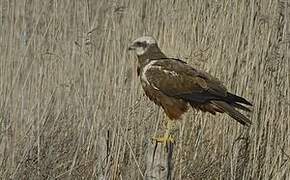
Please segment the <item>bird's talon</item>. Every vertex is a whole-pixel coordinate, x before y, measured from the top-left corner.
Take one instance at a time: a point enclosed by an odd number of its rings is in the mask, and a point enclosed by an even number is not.
[[[165,145],[169,144],[173,144],[174,143],[174,139],[171,135],[167,136],[166,135],[162,137],[154,137],[151,139],[157,143],[160,143]]]

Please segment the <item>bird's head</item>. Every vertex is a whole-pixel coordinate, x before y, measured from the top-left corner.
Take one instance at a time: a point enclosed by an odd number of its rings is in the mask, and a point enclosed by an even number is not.
[[[140,37],[134,40],[129,47],[128,50],[134,50],[138,56],[142,56],[143,55],[147,52],[148,52],[149,49],[153,49],[157,47],[159,49],[157,45],[157,43],[155,39],[153,37],[149,36],[144,36]]]

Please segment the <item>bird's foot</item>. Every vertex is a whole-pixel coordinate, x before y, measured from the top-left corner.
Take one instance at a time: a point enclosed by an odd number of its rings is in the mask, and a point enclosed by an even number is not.
[[[154,137],[151,139],[157,143],[157,144],[160,143],[166,145],[172,144],[174,143],[174,139],[172,135],[165,134],[164,136],[160,137]]]

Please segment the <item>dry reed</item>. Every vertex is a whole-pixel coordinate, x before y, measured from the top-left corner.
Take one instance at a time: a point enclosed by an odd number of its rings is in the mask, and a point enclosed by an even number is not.
[[[82,1],[31,0],[7,1],[1,0],[0,8],[0,176],[4,179],[81,179],[143,179],[146,168],[146,151],[150,143],[150,137],[161,132],[163,112],[143,95],[136,72],[136,57],[126,51],[128,44],[135,38],[145,34],[155,36],[164,52],[171,57],[181,58],[196,67],[207,71],[221,79],[231,92],[244,96],[254,104],[253,113],[249,114],[254,124],[249,128],[242,127],[225,115],[213,116],[192,111],[185,115],[181,121],[174,153],[174,179],[290,179],[290,42],[290,2],[281,0],[249,1],[214,1],[210,0],[180,1],[171,0],[151,1],[136,1],[124,0],[118,1],[94,0]]]

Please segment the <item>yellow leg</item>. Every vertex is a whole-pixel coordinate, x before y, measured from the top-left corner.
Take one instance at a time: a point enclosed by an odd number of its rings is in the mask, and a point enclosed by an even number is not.
[[[173,133],[172,131],[174,130],[175,124],[174,120],[170,120],[167,116],[166,119],[166,130],[164,136],[156,138],[153,138],[153,141],[154,139],[157,143],[161,143],[166,145],[167,144],[174,143]]]

